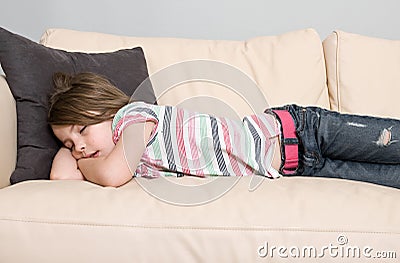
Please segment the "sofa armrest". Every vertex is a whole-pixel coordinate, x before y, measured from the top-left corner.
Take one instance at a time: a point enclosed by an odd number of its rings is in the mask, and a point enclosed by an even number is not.
[[[2,123],[2,127],[0,130],[0,188],[10,185],[9,180],[11,174],[15,168],[17,153],[17,127],[16,106],[15,101],[9,88],[4,76],[0,75],[0,119]]]

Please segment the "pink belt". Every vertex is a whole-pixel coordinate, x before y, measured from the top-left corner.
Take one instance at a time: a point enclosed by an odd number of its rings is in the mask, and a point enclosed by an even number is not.
[[[272,110],[280,121],[282,128],[281,150],[282,160],[283,161],[280,168],[280,172],[285,175],[295,174],[299,165],[299,141],[296,134],[296,130],[295,126],[294,121],[290,113],[286,110]]]

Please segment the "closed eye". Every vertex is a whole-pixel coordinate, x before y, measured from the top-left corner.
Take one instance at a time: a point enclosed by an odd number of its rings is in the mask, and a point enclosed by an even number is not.
[[[80,131],[80,134],[82,134],[85,130],[87,127],[86,125],[82,127]]]

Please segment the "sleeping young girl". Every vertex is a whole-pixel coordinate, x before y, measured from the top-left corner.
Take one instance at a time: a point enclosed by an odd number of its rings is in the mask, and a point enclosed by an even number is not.
[[[341,178],[368,182],[400,188],[400,120],[344,114],[316,107],[304,107],[292,104],[283,107],[266,109],[264,113],[246,116],[240,121],[189,111],[178,107],[153,105],[142,102],[131,102],[130,98],[103,77],[92,73],[80,73],[73,76],[58,72],[54,76],[55,90],[50,99],[48,121],[55,135],[63,144],[53,160],[50,179],[68,179],[87,180],[103,186],[121,186],[136,176],[153,178],[160,176],[238,176],[255,175],[277,178],[281,176],[312,176]]]

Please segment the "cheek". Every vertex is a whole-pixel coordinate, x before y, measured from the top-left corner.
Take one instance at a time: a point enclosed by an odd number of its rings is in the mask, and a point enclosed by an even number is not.
[[[104,133],[99,140],[100,140],[99,142],[102,146],[103,147],[103,151],[106,151],[108,155],[109,154],[115,146],[112,139],[112,135],[111,130],[110,132]]]
[[[115,145],[114,144],[112,138],[111,123],[109,122],[99,124],[91,126],[90,135],[90,137],[88,134],[88,140],[89,138],[93,150],[98,150],[102,151],[104,155],[108,155],[111,152]]]
[[[115,146],[111,140],[110,142],[106,143],[107,142],[103,142],[102,148],[98,150],[102,151],[102,155],[104,156],[108,156],[111,153]]]

